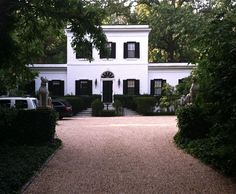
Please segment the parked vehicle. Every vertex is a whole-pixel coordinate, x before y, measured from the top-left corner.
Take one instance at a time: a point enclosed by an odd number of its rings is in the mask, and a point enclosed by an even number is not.
[[[24,110],[36,109],[38,106],[38,102],[37,98],[29,97],[0,97],[0,106],[2,107],[13,108],[26,109]]]
[[[59,113],[59,119],[62,119],[64,117],[69,117],[73,116],[72,108],[71,104],[67,101],[62,99],[52,99],[52,104],[55,111]]]

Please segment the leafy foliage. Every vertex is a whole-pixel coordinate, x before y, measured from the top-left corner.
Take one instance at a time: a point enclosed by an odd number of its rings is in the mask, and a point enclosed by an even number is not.
[[[178,121],[178,126],[180,130],[179,131],[180,135],[184,138],[191,139],[196,139],[205,137],[209,131],[209,127],[210,125],[208,116],[206,112],[199,107],[194,105],[188,105],[184,107],[178,109],[177,113]]]
[[[136,96],[135,101],[137,105],[137,112],[144,115],[149,114],[153,112],[153,109],[155,105],[156,101],[155,97],[150,96],[148,97],[137,97]]]
[[[210,163],[224,172],[231,175],[236,175],[236,145],[235,141],[236,135],[236,103],[235,99],[236,91],[236,87],[234,83],[236,79],[236,75],[235,71],[236,65],[235,61],[236,53],[236,32],[235,28],[236,24],[236,5],[230,1],[216,1],[215,5],[210,12],[203,16],[205,19],[206,24],[201,34],[198,38],[195,44],[200,56],[196,61],[198,64],[197,73],[200,89],[198,94],[199,98],[192,106],[200,107],[198,115],[190,114],[184,115],[178,115],[178,119],[180,130],[175,139],[178,145],[183,147],[190,153],[198,157],[207,163]],[[189,135],[193,135],[191,131],[202,122],[202,119],[197,116],[206,113],[207,113],[206,117],[210,122],[208,128],[208,136],[202,139],[188,140],[181,132],[185,126],[190,126],[193,120],[195,124],[187,129]],[[186,107],[184,112],[181,113],[187,113]],[[191,120],[187,115],[191,115]],[[186,119],[184,123],[182,119]]]
[[[56,120],[57,114],[52,110],[47,109],[31,110],[21,110],[0,108],[0,143],[16,144],[35,145],[53,141],[55,132]]]
[[[1,145],[0,150],[0,193],[8,194],[19,193],[21,188],[34,174],[42,165],[53,152],[61,145],[61,141],[59,139],[55,139],[53,143],[41,145],[42,146],[25,146],[27,145],[19,146],[15,146]]]
[[[198,15],[194,13],[194,9],[191,3],[187,1],[157,1],[153,2],[149,1],[141,1],[136,8],[137,19],[139,23],[149,24],[152,30],[150,34],[149,45],[149,62],[180,62],[189,61],[196,56],[196,53],[192,47],[190,46],[192,41],[196,36],[199,32],[199,28],[202,24],[200,19]]]
[[[84,45],[85,50],[88,51],[91,43],[100,50],[106,50],[106,38],[101,27],[102,21],[104,14],[103,10],[92,4],[86,4],[82,1],[78,0],[61,1],[55,0],[50,1],[44,0],[35,0],[29,1],[25,0],[21,1],[17,0],[12,1],[2,0],[0,10],[1,15],[0,28],[0,65],[1,70],[0,75],[0,79],[4,84],[0,89],[4,91],[14,88],[19,84],[33,78],[34,76],[26,65],[31,64],[38,60],[43,62],[43,56],[45,56],[45,51],[48,52],[54,49],[49,48],[51,45],[49,40],[50,38],[54,39],[59,38],[62,34],[62,29],[67,26],[69,30],[73,31],[74,35],[73,42],[73,47],[78,50],[80,45]],[[85,39],[85,34],[89,38]]]
[[[97,99],[93,101],[91,105],[92,109],[92,115],[95,116],[101,116],[104,106],[100,99]]]

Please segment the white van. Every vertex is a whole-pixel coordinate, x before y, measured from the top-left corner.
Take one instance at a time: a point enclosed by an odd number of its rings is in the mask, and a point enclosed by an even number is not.
[[[25,110],[30,109],[36,109],[38,105],[38,101],[37,98],[29,97],[0,97],[0,106],[5,107],[12,108],[15,107],[13,108],[27,109]]]

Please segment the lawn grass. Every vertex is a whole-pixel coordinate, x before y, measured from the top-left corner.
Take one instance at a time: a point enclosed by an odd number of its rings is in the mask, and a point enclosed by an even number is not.
[[[50,156],[54,153],[57,148],[61,145],[61,141],[57,138],[54,143],[38,146],[17,146],[1,145],[0,148],[0,194],[15,194],[19,193],[23,185],[29,180],[48,158]]]

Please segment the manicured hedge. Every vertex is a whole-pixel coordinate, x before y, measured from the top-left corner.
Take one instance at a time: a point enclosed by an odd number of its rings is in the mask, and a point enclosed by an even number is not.
[[[123,110],[122,103],[118,100],[114,100],[113,107],[115,108],[115,112],[117,116],[122,116],[123,114]]]
[[[115,95],[114,98],[115,100],[119,100],[121,102],[122,106],[133,110],[136,110],[137,106],[134,99],[135,99],[136,96],[130,95]]]
[[[87,109],[87,108],[91,107],[91,103],[96,99],[101,99],[101,95],[92,95],[90,96],[86,95],[83,95],[79,96],[65,96],[60,98],[67,100],[72,106],[73,114],[75,115],[83,110]]]
[[[25,110],[5,109],[0,109],[0,142],[10,144],[26,144],[30,145],[51,142],[54,138],[56,122],[57,115],[55,111],[50,109]]]
[[[114,110],[102,110],[101,113],[102,114],[98,116],[107,117],[117,116],[116,111]]]
[[[91,105],[92,109],[92,115],[95,116],[101,116],[104,106],[100,99],[97,99],[93,101]]]
[[[204,138],[209,131],[210,124],[210,120],[205,110],[204,110],[200,107],[196,105],[188,105],[178,109],[177,114],[179,131],[180,135],[184,138],[195,139],[200,138]]]
[[[61,98],[64,99],[68,101],[72,106],[73,115],[75,115],[85,109],[86,109],[86,106],[83,99],[81,97],[75,96],[65,96]]]
[[[145,115],[149,113],[152,113],[156,102],[155,98],[150,96],[149,97],[145,97],[141,96],[143,97],[136,97],[135,100],[137,107],[137,112],[143,115]]]
[[[91,96],[87,95],[80,95],[79,97],[83,99],[85,107],[87,108],[91,107],[92,102],[97,99],[101,99],[101,95],[89,95]]]
[[[35,172],[39,170],[42,165],[47,159],[51,155],[54,153],[57,148],[61,145],[61,140],[55,139],[53,143],[49,143],[41,145],[34,146],[24,145],[13,146],[5,145],[1,145],[0,148],[0,194],[15,194],[20,193],[22,186],[28,182],[31,177],[35,174]]]

